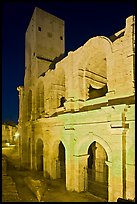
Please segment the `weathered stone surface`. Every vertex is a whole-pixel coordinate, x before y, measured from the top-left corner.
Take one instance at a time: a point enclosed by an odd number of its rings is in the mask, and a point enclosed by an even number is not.
[[[134,71],[135,67],[134,62],[135,53],[134,49],[135,37],[134,39],[135,17],[131,16],[127,18],[125,28],[115,33],[112,40],[104,36],[98,36],[90,39],[82,46],[73,52],[69,52],[67,56],[55,64],[54,69],[51,70],[50,63],[57,54],[61,55],[64,50],[63,43],[59,35],[64,38],[64,25],[60,19],[54,18],[56,24],[52,31],[49,21],[53,21],[53,16],[43,11],[36,9],[34,15],[38,21],[34,17],[30,23],[26,35],[26,67],[24,81],[24,87],[19,87],[19,130],[20,135],[19,146],[21,165],[27,168],[42,171],[45,177],[53,179],[62,178],[65,180],[66,189],[70,191],[75,191],[79,192],[89,190],[89,175],[87,169],[91,170],[96,173],[92,181],[98,182],[105,180],[106,196],[106,201],[117,201],[118,197],[127,197],[134,200],[135,194],[135,155],[135,104]],[[38,181],[29,180],[27,182],[35,193],[41,200],[41,191],[35,190],[40,187]],[[36,30],[31,30],[33,24],[36,24]],[[130,168],[133,176],[130,184]],[[51,33],[55,35],[53,42]],[[88,151],[92,145],[92,151]],[[101,158],[100,163],[96,162]],[[54,28],[58,28],[56,33]],[[62,104],[63,96],[65,100]],[[46,21],[43,15],[47,17]],[[40,26],[42,30],[38,30]],[[31,36],[35,36],[34,40]],[[35,184],[38,187],[34,188]],[[47,42],[47,35],[49,39]]]
[[[44,194],[47,189],[46,183],[41,181],[42,180],[38,180],[31,178],[33,177],[25,177],[24,180],[25,182],[33,193],[35,194],[39,202],[42,201],[42,198]]]
[[[2,145],[6,145],[6,143],[10,143],[8,144],[13,143],[11,144],[15,143],[16,137],[15,139],[15,134],[17,130],[17,126],[8,125],[6,124],[2,124]]]

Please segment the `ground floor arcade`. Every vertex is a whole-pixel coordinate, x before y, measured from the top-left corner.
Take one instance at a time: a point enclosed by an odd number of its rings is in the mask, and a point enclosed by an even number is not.
[[[134,185],[135,184],[134,146],[134,123],[131,119],[132,113],[127,114],[127,119],[129,119],[129,125],[125,128],[121,127],[122,121],[122,117],[118,122],[117,117],[122,114],[123,107],[121,106],[116,112],[114,121],[107,121],[104,112],[108,112],[103,110],[103,114],[96,111],[96,115],[93,114],[93,111],[86,113],[81,114],[79,117],[73,114],[69,114],[69,122],[67,119],[67,113],[64,117],[50,119],[50,123],[47,123],[48,119],[41,119],[36,124],[30,125],[26,128],[24,128],[24,140],[28,143],[22,143],[22,155],[21,159],[23,164],[31,169],[34,169],[38,171],[43,171],[43,174],[46,178],[55,179],[63,178],[67,190],[79,192],[88,191],[94,195],[101,197],[108,201],[116,201],[120,197],[125,197],[128,199],[134,199],[135,195]]]

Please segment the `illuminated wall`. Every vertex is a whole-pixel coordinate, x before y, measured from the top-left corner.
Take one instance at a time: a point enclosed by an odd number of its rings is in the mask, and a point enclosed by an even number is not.
[[[15,126],[10,125],[2,124],[2,143],[9,143],[13,144],[15,141],[15,134],[17,130],[17,126],[13,127]]]
[[[90,39],[82,46],[73,52],[69,52],[67,56],[58,62],[54,64],[54,69],[51,69],[50,63],[46,65],[44,61],[34,63],[36,59],[31,61],[30,59],[33,52],[28,53],[28,44],[32,48],[31,40],[28,36],[26,39],[26,66],[24,87],[19,87],[20,108],[19,117],[20,147],[20,155],[22,167],[23,166],[38,170],[38,147],[40,147],[40,156],[43,160],[41,163],[44,176],[48,178],[55,179],[63,177],[67,190],[72,191],[89,191],[94,194],[90,186],[89,180],[98,188],[102,183],[103,189],[96,195],[102,197],[108,201],[115,201],[120,197],[134,199],[135,195],[135,131],[135,119],[134,112],[135,108],[134,89],[134,61],[135,53],[134,49],[135,41],[135,37],[134,29],[135,19],[133,15],[126,19],[126,27],[109,38],[102,36],[98,36]],[[41,35],[47,35],[46,26],[50,28],[50,22],[54,18],[48,14],[47,20],[41,17],[42,13],[36,17],[42,30],[36,30],[30,31],[30,24],[27,32],[33,33],[35,37],[35,48],[42,57],[42,55],[47,59],[52,58],[53,53],[63,54],[64,50],[62,40],[64,40],[64,25],[60,19],[56,19],[56,27],[61,25],[60,30],[57,34],[53,30],[48,36],[56,35],[56,44],[52,44],[54,52],[52,52],[49,40],[46,51],[44,48],[47,42],[44,37],[40,39],[37,32],[46,32]],[[93,153],[89,151],[89,147],[95,144]],[[40,75],[39,74],[43,68],[45,67],[44,73]],[[30,76],[29,65],[33,70]],[[38,145],[40,140],[42,145]],[[92,176],[89,178],[91,172]]]

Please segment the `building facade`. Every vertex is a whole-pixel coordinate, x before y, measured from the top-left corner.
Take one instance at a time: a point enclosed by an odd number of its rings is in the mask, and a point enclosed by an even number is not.
[[[10,144],[14,144],[15,142],[15,138],[16,140],[15,135],[16,133],[18,128],[16,127],[18,126],[14,126],[6,124],[2,124],[2,145],[5,145],[6,143]]]
[[[135,195],[135,101],[134,72],[135,66],[134,62],[135,54],[135,17],[131,16],[126,19],[125,28],[108,38],[104,36],[99,36],[91,38],[82,46],[73,52],[69,52],[67,56],[62,58],[65,50],[64,21],[36,7],[26,32],[25,45],[25,70],[24,85],[17,88],[19,92],[19,119],[18,130],[20,135],[19,140],[19,147],[21,163],[22,166],[39,171],[43,171],[44,177],[54,179],[61,178],[64,180],[67,190],[80,192],[84,191],[88,191],[109,201],[116,201],[119,197],[129,199],[134,199]]]

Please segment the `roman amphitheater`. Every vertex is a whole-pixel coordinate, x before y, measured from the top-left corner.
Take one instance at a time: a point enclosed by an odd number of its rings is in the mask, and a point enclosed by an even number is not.
[[[64,55],[65,51],[65,24],[63,20],[44,11],[36,7],[35,9],[25,35],[25,67],[24,86],[17,87],[19,94],[19,118],[18,123],[19,141],[19,153],[21,166],[30,169],[42,171],[44,176],[51,179],[63,178],[67,190],[79,192],[87,191],[97,196],[103,197],[108,201],[117,201],[118,197],[129,199],[135,199],[135,89],[134,85],[135,73],[135,65],[134,61],[135,55],[135,16],[129,16],[125,21],[125,27],[110,37],[100,36],[91,38],[84,44],[76,50]]]

